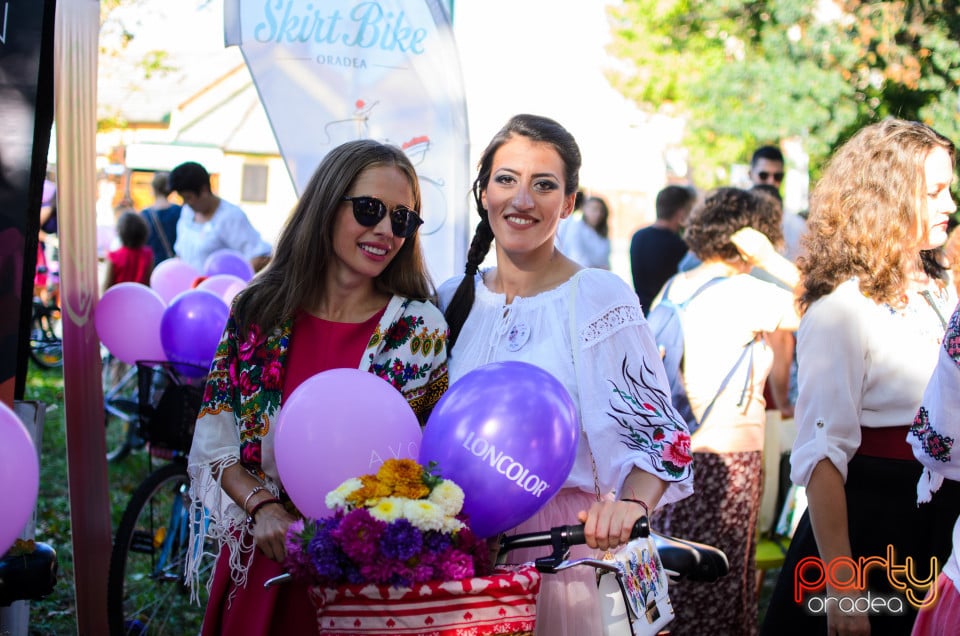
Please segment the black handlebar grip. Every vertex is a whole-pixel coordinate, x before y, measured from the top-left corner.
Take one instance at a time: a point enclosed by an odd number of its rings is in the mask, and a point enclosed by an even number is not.
[[[648,517],[644,515],[637,520],[632,528],[630,536],[631,540],[639,538],[648,537],[650,534],[650,529]]]
[[[579,524],[575,525],[561,526],[560,537],[569,545],[578,545],[585,544],[585,533],[583,524]]]

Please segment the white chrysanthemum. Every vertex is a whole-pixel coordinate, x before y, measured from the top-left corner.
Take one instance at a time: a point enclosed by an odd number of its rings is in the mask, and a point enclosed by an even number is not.
[[[347,497],[362,487],[362,481],[358,478],[350,478],[345,481],[335,489],[327,494],[325,498],[325,503],[327,507],[331,509],[344,508],[347,506]]]
[[[422,531],[435,530],[440,530],[444,527],[445,521],[445,516],[442,509],[431,501],[424,499],[418,500],[405,500],[404,506],[403,516],[407,518],[415,527]]]
[[[452,533],[460,530],[466,527],[464,523],[454,517],[449,517],[444,517],[444,522],[441,531],[448,533]]]
[[[397,497],[387,497],[379,500],[375,506],[368,509],[371,516],[386,523],[390,523],[403,516],[405,509],[405,504],[408,500]]]
[[[428,498],[432,502],[441,508],[446,515],[455,516],[460,513],[464,502],[464,493],[458,485],[449,480],[444,480],[433,488]]]

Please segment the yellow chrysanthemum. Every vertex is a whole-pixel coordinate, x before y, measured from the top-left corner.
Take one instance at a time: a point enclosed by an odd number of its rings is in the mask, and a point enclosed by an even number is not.
[[[394,497],[387,497],[378,501],[376,505],[372,506],[369,510],[371,516],[386,523],[392,522],[402,517],[405,507],[406,500]]]
[[[429,493],[429,489],[423,484],[423,468],[413,459],[388,459],[380,468],[377,474],[378,479],[390,487],[394,495],[414,499],[426,497]]]
[[[449,480],[443,480],[431,491],[428,499],[440,507],[446,515],[455,516],[461,512],[464,500],[464,494],[461,488],[453,482]]]
[[[325,498],[325,504],[329,509],[343,508],[347,506],[347,500],[350,495],[362,487],[362,483],[360,479],[356,478],[350,478],[345,481],[335,489],[327,494]]]
[[[391,488],[372,475],[365,475],[359,478],[362,484],[361,488],[356,490],[347,497],[347,503],[357,507],[370,505],[385,497],[391,496],[392,492]]]

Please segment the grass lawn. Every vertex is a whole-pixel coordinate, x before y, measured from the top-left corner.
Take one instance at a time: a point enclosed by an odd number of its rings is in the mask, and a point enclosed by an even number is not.
[[[38,368],[31,360],[24,399],[43,402],[47,407],[42,443],[40,473],[40,487],[38,500],[36,540],[50,544],[58,553],[59,575],[53,594],[45,599],[31,603],[30,624],[30,636],[64,635],[77,633],[73,569],[70,506],[67,479],[67,463],[63,395],[62,369],[46,370]],[[108,467],[113,526],[115,530],[132,491],[149,471],[147,455],[141,450]]]

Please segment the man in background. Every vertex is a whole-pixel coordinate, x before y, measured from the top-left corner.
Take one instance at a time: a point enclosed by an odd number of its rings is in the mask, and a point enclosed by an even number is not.
[[[692,188],[672,185],[661,190],[656,197],[656,219],[654,223],[637,231],[632,237],[630,249],[630,258],[634,287],[639,299],[644,315],[648,314],[653,300],[667,280],[677,272],[678,265],[689,249],[679,234],[696,199],[696,193]]]
[[[177,228],[177,234],[174,248],[176,255],[202,273],[208,257],[220,250],[233,250],[241,253],[249,261],[255,272],[266,266],[270,259],[272,248],[260,235],[240,208],[212,193],[209,172],[197,162],[186,162],[175,167],[169,176],[169,189],[178,193],[184,202]]]
[[[779,196],[785,173],[785,164],[783,155],[779,148],[769,145],[759,147],[754,153],[751,159],[749,175],[751,181],[754,186],[768,186],[775,189]],[[800,240],[806,230],[806,223],[802,216],[784,209],[782,225],[784,237],[784,246],[781,253],[794,263],[801,252]]]

